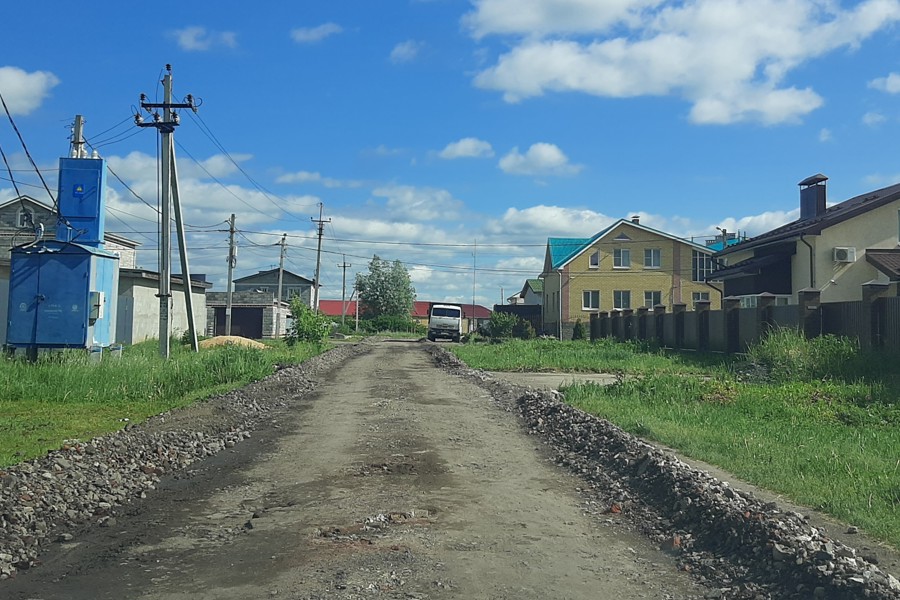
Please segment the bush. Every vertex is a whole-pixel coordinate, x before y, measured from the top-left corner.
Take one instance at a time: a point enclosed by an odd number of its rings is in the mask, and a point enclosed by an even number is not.
[[[290,305],[292,320],[288,327],[286,340],[288,344],[292,345],[299,341],[320,344],[327,338],[331,330],[331,320],[323,314],[313,310],[297,297],[292,297]]]
[[[512,336],[514,328],[518,322],[518,317],[514,314],[497,311],[493,311],[489,323],[489,332],[491,337],[496,338],[508,338]]]
[[[585,339],[586,335],[585,328],[581,320],[577,319],[573,327],[572,340],[581,340]]]
[[[360,322],[361,329],[368,333],[375,333],[391,331],[394,332],[407,332],[424,334],[426,328],[420,325],[407,315],[380,315]]]
[[[532,339],[536,337],[536,333],[534,328],[530,321],[519,319],[517,323],[513,328],[512,333],[513,337],[524,340]]]
[[[797,330],[789,328],[778,328],[772,330],[757,344],[747,351],[751,360],[767,369],[772,379],[779,382],[792,381],[811,381],[830,378],[851,379],[860,376],[865,369],[862,363],[859,346],[856,342],[848,338],[829,335],[808,339]]]

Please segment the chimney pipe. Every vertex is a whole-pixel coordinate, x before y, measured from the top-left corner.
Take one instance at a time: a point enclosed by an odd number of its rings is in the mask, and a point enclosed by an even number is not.
[[[632,223],[637,224],[641,223],[640,222],[640,217],[639,215],[635,215],[631,217],[631,219]]]
[[[817,174],[803,180],[798,184],[800,187],[800,220],[804,220],[818,216],[824,213],[826,208],[826,187],[825,183],[828,178],[822,174]]]

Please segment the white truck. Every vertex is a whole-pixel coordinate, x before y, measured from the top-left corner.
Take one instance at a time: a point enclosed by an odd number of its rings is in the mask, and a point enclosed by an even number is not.
[[[439,338],[450,339],[455,342],[459,342],[462,334],[462,309],[459,305],[445,304],[431,304],[429,311],[428,332],[427,336],[429,341],[434,341]]]

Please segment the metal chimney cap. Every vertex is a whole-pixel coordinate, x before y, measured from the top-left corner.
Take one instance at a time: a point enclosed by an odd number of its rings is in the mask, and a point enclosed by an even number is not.
[[[820,173],[809,177],[798,183],[799,186],[809,186],[818,184],[827,181],[828,177]]]

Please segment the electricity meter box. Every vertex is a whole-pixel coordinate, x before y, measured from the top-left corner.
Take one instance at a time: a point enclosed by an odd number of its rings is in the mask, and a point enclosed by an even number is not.
[[[107,347],[112,343],[116,328],[116,305],[118,282],[118,256],[111,252],[87,245],[54,241],[47,241],[32,245],[13,248],[11,254],[9,299],[6,347],[45,349]]]

